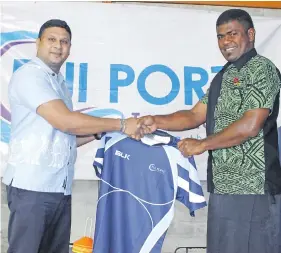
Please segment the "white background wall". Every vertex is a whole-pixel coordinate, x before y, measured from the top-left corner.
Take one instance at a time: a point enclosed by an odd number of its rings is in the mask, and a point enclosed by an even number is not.
[[[218,50],[215,31],[215,22],[218,16],[226,7],[178,5],[173,4],[119,3],[105,4],[89,2],[46,2],[10,3],[1,3],[1,32],[6,32],[18,30],[25,30],[37,32],[42,23],[51,18],[61,18],[67,20],[73,32],[72,50],[68,62],[74,62],[74,87],[73,95],[74,105],[76,109],[93,106],[99,109],[108,108],[119,110],[128,118],[132,112],[138,112],[142,115],[149,114],[165,114],[178,110],[191,108],[199,99],[193,91],[193,105],[184,105],[184,66],[197,66],[205,69],[209,74],[208,84],[203,87],[204,93],[214,75],[210,70],[211,66],[223,65],[225,61]],[[149,103],[141,97],[137,88],[137,78],[143,69],[152,64],[162,64],[172,69],[179,79],[181,87],[178,95],[172,102],[160,106]],[[247,9],[253,17],[257,30],[257,38],[256,42],[258,51],[271,59],[281,68],[281,48],[280,44],[281,32],[281,10]],[[11,48],[1,58],[1,101],[8,106],[7,87],[12,72],[13,60],[17,58],[32,58],[35,54],[35,44],[23,44]],[[110,103],[109,99],[110,87],[110,64],[125,64],[131,66],[135,73],[135,79],[133,83],[126,87],[119,88],[118,103]],[[75,179],[95,179],[92,163],[96,145],[92,143],[78,149]],[[171,82],[166,75],[159,73],[154,73],[146,79],[146,87],[148,92],[155,97],[165,96],[171,89]],[[87,102],[78,104],[79,68],[80,62],[86,62],[88,66],[88,81]],[[207,154],[195,156],[201,180],[206,179],[206,164]],[[197,130],[174,134],[183,137],[205,138],[205,129],[201,127]],[[1,142],[1,169],[4,170],[7,157],[8,145]],[[65,65],[61,70],[65,74]],[[67,4],[68,12],[64,11]],[[194,80],[199,76],[193,75]],[[120,78],[126,78],[125,74]]]
[[[176,247],[183,246],[205,246],[206,242],[205,238],[206,232],[206,209],[202,210],[192,220],[188,215],[188,211],[180,205],[176,206],[175,218],[168,232],[163,249],[162,253],[172,253]],[[87,216],[94,216],[96,203],[97,189],[97,183],[95,183],[89,182],[76,182],[74,189],[73,204],[72,227],[71,241],[79,239],[84,233],[84,227]],[[7,237],[8,215],[8,210],[6,201],[6,197],[4,189],[2,189],[1,196],[2,201],[1,206],[1,215],[2,219],[1,224],[1,252],[7,252]],[[281,17],[281,10],[252,9],[248,9],[250,14],[267,17]],[[221,12],[228,7],[191,6],[181,5],[173,5],[173,8],[181,8],[205,10],[213,12]],[[202,253],[205,251],[190,251],[193,252]],[[183,250],[178,252],[179,253],[187,252]],[[207,185],[203,184],[205,190]],[[164,7],[167,5],[160,5]],[[167,6],[171,8],[171,5]]]

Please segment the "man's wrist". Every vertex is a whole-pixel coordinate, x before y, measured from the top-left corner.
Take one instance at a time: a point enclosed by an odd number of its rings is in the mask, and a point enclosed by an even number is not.
[[[157,127],[155,128],[161,128],[157,126],[160,124],[159,123],[159,117],[156,115],[153,116],[151,115],[152,118],[155,126]]]
[[[202,148],[204,151],[204,152],[208,150],[208,142],[207,138],[203,139],[202,139],[200,144]]]
[[[126,127],[126,119],[122,118],[120,120],[120,132],[125,133]]]
[[[101,138],[101,134],[97,133],[95,134],[93,134],[93,135],[96,140],[100,140]]]

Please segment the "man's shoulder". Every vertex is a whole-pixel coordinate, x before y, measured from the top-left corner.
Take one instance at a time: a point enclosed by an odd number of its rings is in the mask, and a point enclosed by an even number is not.
[[[271,80],[272,85],[276,85],[281,88],[281,77],[279,69],[277,67],[271,60],[264,56],[257,54],[256,56],[251,59],[247,65],[247,72],[250,71],[252,76],[254,76],[256,80]]]
[[[259,54],[258,54],[250,60],[250,63],[255,66],[257,67],[261,66],[259,67],[265,67],[269,68],[268,67],[273,69],[273,70],[277,69],[276,65],[268,58]]]
[[[38,80],[42,80],[42,82],[44,82],[48,81],[47,74],[39,65],[32,61],[31,61],[27,63],[26,63],[15,71],[12,76],[10,82],[10,88],[12,88],[16,85],[17,87],[18,85],[22,86],[22,84],[27,82],[30,83],[38,83]]]
[[[44,70],[43,72],[42,66],[41,68],[35,61],[32,60],[24,64],[20,67],[13,73],[13,77],[30,77],[30,74],[32,74],[32,76],[36,76],[40,75],[44,76],[45,74]]]

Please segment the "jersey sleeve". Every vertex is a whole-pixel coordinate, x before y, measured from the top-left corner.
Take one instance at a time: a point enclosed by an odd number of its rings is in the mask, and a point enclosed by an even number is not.
[[[195,211],[206,206],[206,202],[198,175],[198,172],[195,165],[194,158],[187,158],[181,157],[185,160],[180,162],[181,165],[177,164],[178,174],[178,187],[176,197],[176,199],[186,206],[190,211],[191,216],[194,216]]]
[[[94,170],[95,168],[96,176],[99,178],[101,178],[101,174],[103,169],[104,158],[105,148],[106,139],[106,135],[104,134],[99,142],[99,145],[97,149],[93,164]]]

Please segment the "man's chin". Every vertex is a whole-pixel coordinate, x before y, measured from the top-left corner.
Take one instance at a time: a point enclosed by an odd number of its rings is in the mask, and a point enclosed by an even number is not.
[[[224,58],[229,62],[233,62],[237,60],[238,59],[237,55],[228,54],[224,54]]]
[[[64,64],[62,63],[64,62],[60,59],[54,59],[56,60],[52,59],[50,62],[51,65],[56,66]]]

